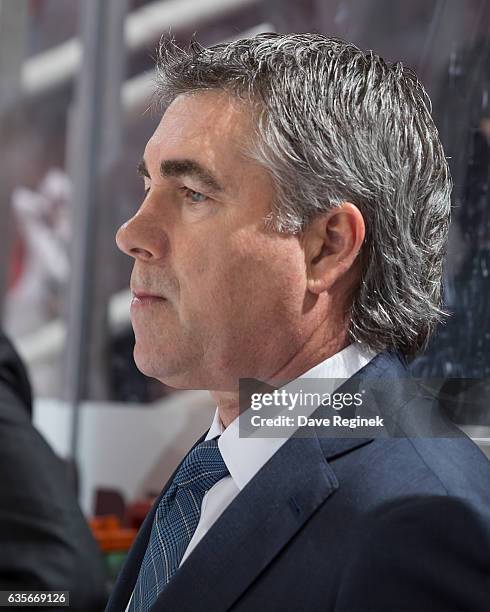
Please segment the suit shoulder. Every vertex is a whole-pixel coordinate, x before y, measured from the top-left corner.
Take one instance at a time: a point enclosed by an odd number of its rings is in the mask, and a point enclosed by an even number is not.
[[[490,479],[490,461],[472,440],[462,433],[462,437],[448,438],[416,438],[410,439],[410,443],[420,459],[438,479],[449,494],[458,497],[464,497],[469,493],[479,496],[490,505],[490,495],[489,491]]]
[[[410,496],[383,503],[367,512],[352,532],[348,543],[349,559],[342,577],[337,604],[338,609],[408,610],[413,609],[450,610],[462,609],[485,610],[487,605],[490,569],[490,517],[488,511],[475,508],[466,500],[450,496]]]
[[[377,439],[329,463],[340,484],[340,495],[346,495],[365,510],[372,506],[388,500],[409,495],[444,495],[468,500],[476,507],[490,507],[490,462],[472,441],[465,436],[455,438],[399,438]]]

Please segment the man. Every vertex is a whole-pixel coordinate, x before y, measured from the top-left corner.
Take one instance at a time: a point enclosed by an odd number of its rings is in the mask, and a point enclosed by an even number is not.
[[[187,51],[163,44],[159,64],[159,93],[165,114],[146,147],[140,166],[146,193],[138,212],[117,233],[118,246],[135,260],[131,281],[133,296],[131,313],[136,339],[134,358],[141,371],[177,388],[207,388],[217,403],[216,419],[174,473],[143,525],[112,594],[107,610],[210,610],[482,610],[488,607],[490,467],[482,452],[420,399],[407,397],[400,379],[407,377],[406,359],[422,349],[440,316],[441,271],[450,211],[450,178],[444,154],[418,82],[412,73],[344,42],[312,34],[290,35],[267,34],[207,49],[194,45]],[[239,437],[239,379],[256,379],[274,387],[301,377],[380,381],[384,407],[399,413],[399,428],[412,434],[394,438],[322,436],[319,427],[305,436],[288,438]],[[424,439],[429,425],[448,434],[442,438]]]
[[[46,443],[31,423],[31,393],[29,381],[24,366],[7,338],[0,331],[0,590],[22,592],[34,590],[65,590],[70,592],[70,608],[93,612],[103,609],[107,599],[106,577],[101,555],[80,510],[67,476],[67,469]]]

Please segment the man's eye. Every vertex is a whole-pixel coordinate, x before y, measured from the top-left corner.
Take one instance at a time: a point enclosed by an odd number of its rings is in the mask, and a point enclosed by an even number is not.
[[[191,203],[196,204],[202,203],[208,199],[205,195],[201,193],[185,187],[181,189],[184,193],[185,197],[191,201]]]

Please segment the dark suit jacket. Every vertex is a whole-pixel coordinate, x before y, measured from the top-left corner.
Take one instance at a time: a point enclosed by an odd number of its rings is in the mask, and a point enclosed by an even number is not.
[[[248,612],[357,610],[367,611],[490,610],[490,462],[473,443],[419,397],[408,396],[398,377],[409,377],[404,361],[394,353],[384,352],[349,380],[358,386],[376,378],[382,386],[381,405],[397,417],[397,428],[410,432],[411,437],[369,438],[328,438],[316,436],[289,439],[229,505],[163,591],[152,611],[225,611]],[[123,612],[131,595],[148,541],[158,499],[141,530],[119,577],[107,608],[108,612]],[[447,432],[447,437],[428,439],[419,436],[430,427]]]
[[[107,600],[104,568],[100,553],[77,503],[75,493],[68,480],[66,467],[54,453],[31,423],[31,391],[25,368],[8,340],[0,332],[0,590],[70,590],[70,608],[93,612],[103,609]]]

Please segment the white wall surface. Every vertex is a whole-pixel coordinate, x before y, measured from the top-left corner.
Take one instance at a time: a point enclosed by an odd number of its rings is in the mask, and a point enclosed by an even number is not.
[[[78,462],[80,481],[80,502],[85,515],[93,514],[94,492],[99,487],[118,489],[128,502],[145,491],[160,491],[173,470],[195,441],[209,426],[214,414],[215,406],[209,394],[204,391],[177,392],[165,400],[149,405],[86,402],[81,406],[79,438]],[[70,410],[66,404],[57,400],[39,399],[34,404],[34,423],[56,453],[65,458],[69,455],[70,435]]]

